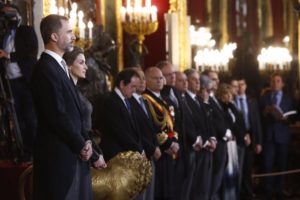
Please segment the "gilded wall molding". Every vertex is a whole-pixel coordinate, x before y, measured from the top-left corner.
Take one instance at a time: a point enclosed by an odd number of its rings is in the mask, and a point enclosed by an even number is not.
[[[46,16],[50,14],[50,1],[52,0],[43,0],[43,16]]]
[[[101,22],[103,26],[103,30],[106,31],[106,8],[105,10],[106,4],[106,0],[98,0],[98,1],[100,5],[100,10]]]
[[[187,0],[169,0],[170,7],[169,9],[169,13],[178,13],[179,19],[179,52],[180,50],[179,59],[179,70],[182,71],[190,67],[190,56],[189,51],[190,53],[190,48],[188,40],[188,34],[189,26],[188,28],[187,8]]]
[[[123,40],[123,31],[121,17],[121,13],[120,13],[122,5],[122,0],[116,0],[115,8],[116,26],[116,34],[117,52],[117,68],[118,72],[123,70],[124,68],[124,58],[123,51],[124,47]]]
[[[224,44],[226,44],[227,43],[229,39],[228,32],[228,0],[222,0],[220,3],[220,11],[221,9],[220,20],[221,30],[222,36],[220,42],[220,47],[222,48]]]

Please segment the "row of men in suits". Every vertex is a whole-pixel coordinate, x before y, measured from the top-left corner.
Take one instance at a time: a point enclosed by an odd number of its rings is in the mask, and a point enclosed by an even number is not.
[[[134,150],[142,153],[149,158],[154,160],[155,176],[154,182],[155,199],[209,199],[212,176],[212,152],[216,149],[217,140],[214,134],[212,117],[210,108],[203,103],[198,97],[197,93],[200,89],[199,78],[199,74],[195,71],[186,72],[189,79],[189,89],[187,86],[187,79],[183,80],[178,79],[177,82],[182,81],[183,88],[175,89],[176,80],[173,66],[168,62],[162,62],[155,67],[147,68],[145,72],[145,80],[143,73],[140,69],[132,70],[125,70],[120,72],[116,80],[115,88],[104,102],[103,108],[102,129],[103,135],[101,147],[102,147],[106,160],[108,160],[121,151]],[[182,72],[180,75],[186,76]]]
[[[238,91],[233,94],[232,109],[236,109],[236,116],[241,118],[239,126],[242,127],[239,132],[228,122],[227,118],[230,114],[220,105],[221,100],[214,95],[218,91],[219,79],[216,71],[207,71],[200,85],[200,74],[191,68],[183,72],[175,72],[173,65],[169,62],[163,61],[152,67],[147,68],[144,73],[141,69],[127,69],[119,73],[115,83],[115,88],[104,102],[102,116],[102,128],[103,136],[101,146],[107,161],[119,152],[130,150],[138,151],[152,160],[155,177],[143,198],[147,199],[218,199],[222,196],[224,173],[227,162],[227,142],[235,138],[238,145],[239,171],[239,181],[236,192],[236,199],[240,194],[245,199],[252,199],[252,193],[251,174],[254,152],[259,154],[262,150],[262,131],[260,118],[260,110],[263,110],[263,118],[268,118],[270,114],[264,107],[268,105],[275,106],[268,100],[260,104],[254,99],[246,96],[246,84],[245,79],[238,80]],[[266,171],[271,171],[273,160],[276,156],[269,157],[273,150],[268,143],[273,142],[275,137],[269,136],[265,151],[265,160]],[[271,98],[273,91],[282,90],[283,87],[273,88],[273,80],[270,92],[263,95],[261,100]],[[282,110],[286,111],[292,109],[290,102],[286,103],[285,94],[280,101],[283,105]],[[273,128],[267,128],[267,135],[284,135]],[[285,129],[287,119],[278,119],[275,123],[280,124],[281,129]],[[272,79],[282,79],[281,75],[275,75]],[[267,188],[271,189],[268,182]],[[280,155],[286,153],[282,151]],[[271,122],[270,127],[274,126]],[[277,147],[278,140],[275,145]]]

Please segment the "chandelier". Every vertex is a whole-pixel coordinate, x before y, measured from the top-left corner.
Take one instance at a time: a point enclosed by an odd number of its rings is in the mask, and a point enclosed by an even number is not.
[[[152,6],[151,4],[151,0],[144,0],[144,2],[141,0],[127,0],[126,3],[126,7],[124,6],[121,7],[121,14],[122,24],[124,29],[128,34],[136,36],[138,41],[138,47],[137,49],[139,54],[142,55],[143,51],[143,42],[145,38],[145,35],[149,35],[153,33],[157,30],[158,26],[157,15],[157,10],[156,6]]]
[[[89,22],[84,21],[84,13],[82,10],[78,10],[78,6],[77,3],[73,3],[70,1],[68,1],[68,5],[72,5],[70,6],[62,7],[57,7],[56,4],[56,0],[51,0],[49,4],[49,11],[45,13],[48,14],[58,14],[60,15],[69,17],[69,21],[71,25],[73,28],[75,35],[77,39],[75,43],[76,43],[76,45],[82,47],[80,48],[86,49],[90,47],[92,43],[93,33],[93,26],[94,26],[91,20],[87,21]],[[69,11],[69,7],[71,8]]]
[[[230,44],[225,44],[223,48],[221,50],[217,49],[204,48],[197,51],[195,56],[194,59],[196,65],[196,69],[202,71],[206,70],[204,69],[209,69],[217,71],[228,71],[228,66],[229,62],[233,57],[233,51],[237,48],[236,43],[228,43]]]
[[[210,33],[210,29],[206,27],[200,27],[197,31],[195,27],[196,26],[191,25],[189,29],[190,35],[190,41],[191,45],[197,46],[200,47],[207,47],[212,48],[214,47],[216,43],[214,39],[212,39],[212,34]]]
[[[261,52],[257,57],[257,59],[259,63],[259,70],[264,71],[287,70],[291,69],[290,68],[290,64],[292,60],[292,56],[290,54],[288,49],[283,47],[276,47],[270,46],[267,48],[263,48],[262,47]]]
[[[229,62],[233,57],[233,52],[237,47],[236,43],[233,43],[225,44],[223,48],[222,49],[218,49],[214,48],[216,42],[213,38],[212,40],[212,35],[210,32],[209,28],[205,27],[201,27],[196,30],[195,26],[190,26],[190,37],[191,45],[195,47],[197,49],[194,58],[195,65],[197,70],[203,71],[206,69],[211,69],[217,71],[228,71],[228,66]]]

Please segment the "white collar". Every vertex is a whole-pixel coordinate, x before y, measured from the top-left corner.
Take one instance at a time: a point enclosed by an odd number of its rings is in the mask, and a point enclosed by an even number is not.
[[[55,52],[48,49],[46,49],[43,51],[52,57],[63,67],[61,63],[61,62],[63,59],[60,55]]]
[[[122,100],[123,101],[125,102],[125,98],[121,92],[119,88],[115,87],[114,90],[117,94]]]
[[[193,99],[197,98],[196,97],[196,94],[192,92],[189,90],[187,90],[187,94]]]
[[[148,88],[149,92],[150,90],[152,94],[153,93],[157,98],[161,99],[161,95],[160,92],[155,92],[151,90]]]
[[[139,102],[140,102],[140,97],[141,97],[143,96],[137,93],[133,93],[133,97]]]

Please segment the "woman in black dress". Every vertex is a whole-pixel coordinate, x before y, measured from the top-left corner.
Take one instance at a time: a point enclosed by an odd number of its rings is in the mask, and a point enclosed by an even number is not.
[[[83,124],[82,130],[86,132],[91,136],[92,130],[91,114],[93,109],[91,104],[87,98],[80,91],[78,85],[78,81],[84,79],[86,75],[87,66],[85,62],[85,58],[84,53],[82,49],[78,47],[74,47],[73,51],[65,53],[63,57],[67,64],[69,69],[69,75],[72,82],[73,80],[74,85],[78,90],[78,96],[80,100],[82,114],[82,118]],[[84,180],[80,188],[81,198],[86,200],[93,198],[90,196],[92,188],[91,187],[91,179],[89,171],[91,166],[85,162],[80,162],[82,163],[78,163],[78,179]],[[91,160],[93,167],[98,169],[107,167],[103,158],[102,153],[98,146],[93,142],[93,154]]]
[[[223,179],[223,186],[222,199],[227,200],[233,200],[238,199],[238,190],[239,170],[237,148],[237,144],[241,139],[239,138],[244,138],[245,129],[244,126],[243,117],[232,102],[232,98],[233,98],[230,85],[226,84],[221,84],[218,89],[216,93],[219,103],[222,108],[224,112],[224,120],[228,127],[228,131],[227,146],[227,162]]]

